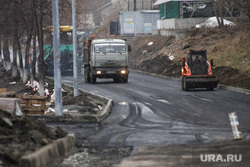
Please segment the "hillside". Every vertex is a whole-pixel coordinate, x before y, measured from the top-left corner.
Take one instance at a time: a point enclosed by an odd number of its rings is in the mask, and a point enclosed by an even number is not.
[[[181,77],[181,67],[180,62],[181,58],[186,56],[186,52],[191,49],[195,50],[204,49],[208,51],[208,59],[214,59],[214,73],[220,80],[220,84],[250,89],[250,23],[240,22],[233,27],[227,26],[220,28],[205,28],[199,29],[193,28],[185,39],[177,41],[173,36],[164,37],[156,36],[138,36],[129,42],[132,47],[132,51],[129,57],[130,68],[153,73],[156,73],[173,77]],[[173,61],[169,59],[174,58]],[[150,43],[153,45],[148,45]]]

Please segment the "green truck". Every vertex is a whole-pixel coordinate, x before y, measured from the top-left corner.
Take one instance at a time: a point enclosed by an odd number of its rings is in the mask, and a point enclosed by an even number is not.
[[[72,37],[72,33],[73,27],[71,26],[60,26],[60,42],[61,62],[61,75],[73,75],[73,50]],[[54,62],[53,57],[54,59],[53,52],[53,37],[52,33],[53,31],[53,27],[49,26],[44,28],[45,36],[45,44],[43,48],[44,50],[44,59],[46,67],[45,67],[47,77],[48,76],[53,76],[54,74]],[[78,72],[79,74],[81,71],[82,66],[83,62],[83,50],[82,46],[84,41],[79,39],[78,38],[77,44],[78,42],[77,51]]]
[[[61,72],[62,76],[73,75],[73,45],[71,44],[67,45],[60,45],[61,59]],[[53,76],[54,74],[54,70],[53,51],[53,45],[44,45],[44,58],[46,66],[46,75],[49,76]],[[83,58],[82,57],[82,51],[80,50],[78,50],[77,55],[78,69],[78,73],[82,72],[81,71]]]
[[[116,37],[103,38],[103,37],[90,36],[86,41],[85,39],[84,48],[84,70],[85,82],[90,83],[95,83],[97,78],[113,78],[113,81],[116,82],[127,83],[129,74],[128,63],[128,54],[132,48],[127,44],[125,39]]]

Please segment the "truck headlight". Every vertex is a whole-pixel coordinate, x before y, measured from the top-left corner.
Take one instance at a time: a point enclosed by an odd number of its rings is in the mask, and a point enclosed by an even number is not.
[[[100,71],[96,71],[96,74],[101,74],[103,72]]]
[[[126,74],[128,72],[125,70],[121,70],[121,74]]]

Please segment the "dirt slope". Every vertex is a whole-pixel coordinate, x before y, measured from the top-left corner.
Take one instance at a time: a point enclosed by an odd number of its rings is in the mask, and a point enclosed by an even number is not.
[[[59,127],[53,128],[49,127],[44,123],[33,118],[29,116],[14,116],[7,112],[0,109],[0,167],[14,167],[19,166],[19,161],[22,156],[29,154],[51,143],[59,138],[65,137],[68,134]],[[38,93],[33,91],[20,81],[20,76],[14,79],[11,79],[11,71],[6,71],[3,66],[2,62],[0,62],[0,88],[6,88],[8,92],[14,92],[18,99],[26,93],[30,95],[38,95]],[[68,92],[63,92],[63,107],[73,107],[79,109],[79,113],[91,113],[96,114],[97,111],[95,110],[100,104],[96,104],[91,97],[87,97],[86,95],[81,95],[74,97],[72,92],[64,88]],[[54,87],[52,80],[46,80],[49,84],[48,88],[50,93]],[[51,97],[47,97],[47,101],[49,101]],[[11,82],[15,82],[15,84],[10,84]],[[51,106],[53,109],[53,104]]]
[[[42,147],[51,143],[59,138],[61,138],[67,135],[67,132],[64,132],[62,129],[58,128],[53,129],[48,127],[44,123],[25,116],[17,117],[13,116],[7,112],[0,110],[0,166],[7,166],[12,167],[19,166],[19,159],[23,156],[31,153],[37,150]]]
[[[181,69],[180,62],[181,58],[186,56],[186,52],[191,49],[195,50],[204,49],[208,50],[208,59],[214,59],[215,65],[214,69],[214,73],[220,80],[220,84],[222,84],[250,89],[250,23],[240,22],[237,25],[232,27],[226,26],[224,28],[196,29],[195,28],[191,29],[189,34],[185,39],[177,41],[174,37],[170,36],[166,37],[152,36],[137,36],[130,42],[132,49],[129,59],[130,68],[175,77],[180,77],[181,73]],[[152,45],[148,45],[150,41],[154,43]],[[173,57],[173,61],[169,59]]]

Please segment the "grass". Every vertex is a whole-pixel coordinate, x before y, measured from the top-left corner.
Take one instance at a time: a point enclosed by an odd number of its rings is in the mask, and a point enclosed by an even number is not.
[[[224,52],[220,52],[217,56],[214,57],[216,66],[230,66],[239,69],[240,71],[244,71],[248,73],[250,76],[250,44],[245,44],[247,45],[241,45],[236,48],[229,51]]]

